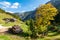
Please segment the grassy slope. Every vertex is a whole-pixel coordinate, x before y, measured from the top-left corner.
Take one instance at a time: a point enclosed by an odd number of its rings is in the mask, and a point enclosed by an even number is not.
[[[14,18],[14,17],[8,14],[4,13],[0,13],[0,24],[2,24],[2,26],[6,27],[10,27],[11,26],[12,27],[14,25],[18,25],[22,28],[24,33],[29,32],[29,27],[23,22],[18,19],[16,20],[18,21],[6,23],[3,19],[6,18]],[[9,34],[0,34],[0,40],[25,40],[25,38],[20,36]]]
[[[22,37],[17,35],[7,34],[1,34],[0,32],[0,40],[60,40],[60,34],[54,35],[57,33],[55,32],[51,33],[53,32],[49,33],[49,35],[44,37],[44,38],[30,39],[29,38],[27,39],[26,37]],[[52,35],[53,35],[53,36],[52,37]]]
[[[4,27],[7,27],[15,25],[20,25],[24,32],[28,32],[29,30],[28,31],[28,27],[29,26],[25,25],[26,24],[21,21],[17,19],[17,21],[15,22],[10,22],[6,24],[5,21],[4,21],[1,19],[8,18],[12,18],[14,17],[10,15],[5,13],[1,14],[3,13],[0,13],[0,24],[3,24]],[[0,40],[26,40],[26,38],[20,36],[9,34],[0,34]],[[48,36],[47,36],[44,38],[39,38],[35,40],[58,40],[59,39],[60,40],[60,34],[56,35],[55,31],[54,33],[49,33]]]
[[[43,38],[39,38],[36,40],[60,40],[60,34],[56,32],[49,32],[51,33],[47,33],[49,34]]]
[[[3,34],[3,32],[0,36],[0,40],[26,40],[24,39],[26,38],[22,37],[16,35],[8,34]]]
[[[18,25],[22,27],[20,28],[22,28],[24,32],[28,31],[28,26],[24,23],[21,21],[17,19],[18,20],[14,22],[10,22],[6,24],[6,22],[2,19],[7,18],[12,18],[14,17],[10,15],[5,13],[0,13],[0,24],[1,24],[5,27],[13,26],[14,25]]]

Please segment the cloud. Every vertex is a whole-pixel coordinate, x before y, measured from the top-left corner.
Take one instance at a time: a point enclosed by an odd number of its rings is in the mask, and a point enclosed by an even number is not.
[[[21,13],[26,12],[25,10],[22,10]]]
[[[13,8],[18,8],[19,7],[19,3],[18,2],[14,2],[16,3],[12,3],[14,4],[10,7]]]
[[[10,11],[6,11],[6,12],[13,13],[15,12]]]
[[[11,3],[9,2],[7,2],[3,1],[5,2],[0,2],[0,6],[1,5],[5,8],[6,8],[10,7]]]
[[[0,5],[2,5],[2,8],[18,8],[20,6],[21,8],[21,6],[18,2],[12,3],[4,1],[2,2],[0,2]]]
[[[33,7],[33,9],[36,9],[38,7]]]

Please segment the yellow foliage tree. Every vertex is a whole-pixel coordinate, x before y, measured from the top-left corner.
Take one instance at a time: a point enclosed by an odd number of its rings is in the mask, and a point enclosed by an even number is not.
[[[50,25],[50,20],[54,20],[54,16],[57,15],[58,10],[50,3],[43,5],[38,8],[36,14],[36,27],[34,28],[36,28],[38,32],[43,32],[47,30],[47,26]]]

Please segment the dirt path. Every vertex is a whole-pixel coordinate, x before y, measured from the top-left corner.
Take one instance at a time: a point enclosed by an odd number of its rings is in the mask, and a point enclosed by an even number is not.
[[[7,30],[11,27],[5,27],[1,25],[0,26],[0,33],[3,32],[9,31]]]

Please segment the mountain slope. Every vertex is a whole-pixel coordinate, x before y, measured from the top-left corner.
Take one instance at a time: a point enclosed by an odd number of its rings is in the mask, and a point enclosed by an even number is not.
[[[60,10],[60,0],[52,0],[46,3],[50,3],[58,9]]]
[[[18,19],[13,16],[13,14],[9,14],[6,12],[2,12],[4,13],[0,12],[0,24],[2,24],[2,26],[6,27],[10,27],[11,26],[12,27],[14,25],[18,25],[22,28],[24,32],[27,32],[28,31],[28,27],[25,23]],[[5,18],[15,18],[17,20],[14,22],[10,22],[6,23],[6,21],[2,20]],[[2,10],[1,8],[0,11]]]
[[[34,10],[35,11],[30,11],[29,14],[22,20],[34,19],[35,17],[35,15],[36,11]]]
[[[30,18],[35,19],[35,16],[36,10],[32,11],[30,11],[22,13],[16,13],[14,14],[20,16],[20,18],[24,21],[30,19]]]
[[[31,18],[34,19],[35,15],[37,9],[32,11],[21,13],[16,13],[16,15],[20,16],[20,17],[23,21],[27,20]],[[58,8],[60,12],[60,0],[50,0],[50,1],[45,4],[51,3],[55,8],[56,6],[57,10]]]

